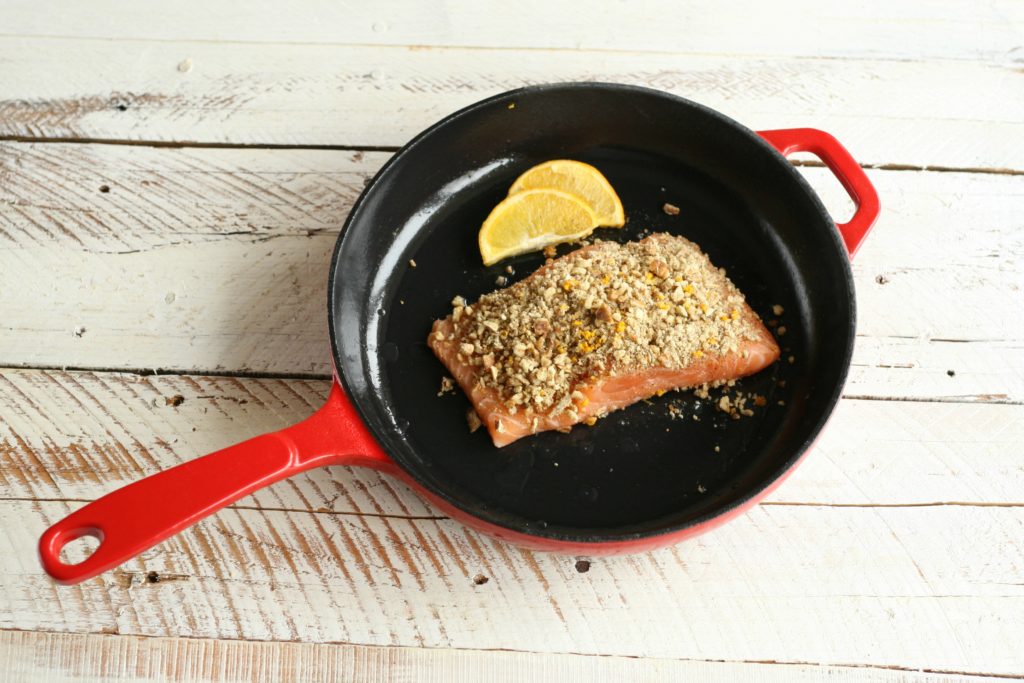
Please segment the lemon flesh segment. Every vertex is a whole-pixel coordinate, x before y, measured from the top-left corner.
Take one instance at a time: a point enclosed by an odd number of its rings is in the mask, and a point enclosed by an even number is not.
[[[577,196],[557,190],[528,190],[509,196],[496,206],[484,222],[479,233],[479,248],[485,265],[491,265],[507,257],[539,250],[551,245],[578,240],[590,234],[597,225],[597,217],[589,205]]]
[[[510,188],[509,195],[533,189],[553,189],[577,195],[590,205],[596,214],[599,226],[620,227],[624,225],[625,219],[622,203],[612,186],[600,171],[591,165],[573,160],[552,160],[533,167],[522,174]]]

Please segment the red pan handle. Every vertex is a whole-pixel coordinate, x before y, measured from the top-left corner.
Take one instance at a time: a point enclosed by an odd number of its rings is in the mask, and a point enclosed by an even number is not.
[[[281,431],[265,434],[164,471],[114,491],[78,510],[46,530],[40,539],[39,552],[44,570],[60,584],[73,584],[89,579],[120,564],[257,489],[310,468],[333,464],[356,465],[392,471],[395,467],[370,434],[336,381],[324,406],[306,420]],[[74,565],[65,564],[60,558],[60,550],[69,542],[86,534],[97,538],[101,544],[86,560]]]
[[[785,156],[795,152],[805,151],[816,155],[825,163],[843,185],[857,207],[852,219],[845,223],[837,224],[851,258],[855,256],[860,245],[872,227],[880,212],[880,204],[877,192],[863,170],[846,149],[830,134],[820,130],[807,128],[761,131],[757,133]]]

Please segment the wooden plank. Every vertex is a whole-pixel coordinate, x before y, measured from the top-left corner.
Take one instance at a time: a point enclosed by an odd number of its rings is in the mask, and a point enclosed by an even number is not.
[[[0,148],[0,296],[4,296],[7,329],[0,353],[4,363],[118,365],[113,356],[85,358],[74,346],[133,349],[127,356],[140,367],[172,367],[178,354],[200,353],[199,365],[212,369],[329,374],[326,328],[326,272],[331,247],[356,196],[387,156],[379,153],[233,150],[175,150],[105,146],[5,145]],[[48,359],[32,351],[42,336],[65,339]],[[291,360],[264,362],[261,351],[284,352]],[[76,292],[64,304],[56,303],[67,286]],[[127,287],[141,307],[124,306]],[[194,249],[184,262],[173,255]]]
[[[227,42],[294,43],[515,47],[731,54],[1012,60],[1018,54],[1024,21],[1020,3],[1005,1],[979,4],[966,2],[826,2],[810,5],[793,0],[773,4],[770,14],[758,2],[734,2],[711,11],[703,4],[653,0],[640,3],[603,3],[599,12],[582,12],[576,5],[527,0],[504,11],[467,0],[430,1],[394,0],[369,6],[363,3],[313,0],[255,7],[228,2],[212,5],[195,0],[176,3],[173,9],[112,0],[91,4],[89,11],[74,4],[44,15],[31,0],[11,0],[0,7],[0,24],[6,34],[117,39],[195,40]]]
[[[3,372],[0,376],[0,414],[5,415],[0,430],[0,497],[27,499],[92,499],[111,489],[200,455],[265,432],[282,428],[309,416],[327,395],[327,381],[242,379],[217,377],[143,377],[112,373],[69,373],[41,371]],[[305,474],[244,499],[243,505],[267,508],[333,511],[404,516],[429,516],[437,514],[401,484],[362,469],[335,468]]]
[[[144,377],[113,373],[5,370],[0,375],[0,499],[89,501],[121,485],[260,433],[282,428],[309,415],[327,393],[327,381],[252,379],[187,376]],[[773,503],[849,505],[1024,504],[1024,470],[1020,466],[1024,436],[1024,406],[1006,405],[843,400],[807,462],[770,499]],[[240,500],[240,507],[402,517],[432,517],[438,514],[399,482],[362,469],[333,468],[309,472]]]
[[[583,573],[575,558],[520,551],[468,531],[453,521],[252,510],[226,510],[116,570],[72,588],[57,588],[39,571],[32,547],[41,529],[70,511],[66,502],[2,501],[0,521],[9,532],[0,542],[0,570],[7,587],[0,595],[0,628],[69,632],[487,649],[689,659],[839,663],[1021,675],[1024,663],[1014,626],[1024,620],[1024,590],[1019,581],[1023,558],[1024,507],[877,507],[761,506],[725,527],[675,548],[637,556],[592,559]]]
[[[174,149],[104,145],[0,143],[0,290],[5,312],[0,364],[15,365],[171,369],[193,371],[330,374],[326,330],[326,275],[332,245],[355,196],[388,156],[382,153],[308,150]],[[1024,194],[1024,175],[871,171],[887,208],[854,264],[859,303],[859,339],[848,394],[865,396],[1020,401],[1024,396],[1024,232],[1018,207]],[[802,168],[828,205],[843,215],[842,191],[824,168]]]
[[[1024,135],[1024,72],[1012,64],[777,57],[750,58],[715,54],[679,55],[618,51],[432,48],[140,41],[76,40],[0,37],[0,136],[181,141],[247,144],[397,146],[445,115],[486,96],[533,83],[575,80],[601,80],[645,85],[685,96],[720,110],[754,129],[817,126],[838,135],[862,163],[1024,170],[1024,150],[1005,142]],[[949,98],[949,83],[957,83],[957,97]]]
[[[755,680],[770,683],[814,683],[856,681],[871,683],[938,683],[1002,681],[1007,679],[969,674],[908,671],[899,669],[768,662],[722,662],[603,656],[537,654],[522,652],[409,648],[279,642],[256,642],[0,631],[0,683],[104,683],[126,680],[171,680],[183,683],[224,683],[240,681],[277,681],[281,683],[315,680],[335,680],[353,683],[418,683],[426,680],[453,683],[501,683],[528,680],[556,680],[568,683],[601,680],[640,680],[650,683],[686,680],[701,682]]]
[[[1024,398],[1024,345],[1018,341],[986,340],[937,340],[926,337],[893,337],[860,335],[857,339],[854,356],[845,390],[845,396],[864,398],[876,397],[955,402],[987,402],[1020,403]],[[1020,328],[1007,321],[1007,336],[1019,334]]]

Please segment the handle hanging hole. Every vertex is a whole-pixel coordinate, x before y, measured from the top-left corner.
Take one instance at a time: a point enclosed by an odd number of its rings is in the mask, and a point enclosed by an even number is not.
[[[59,558],[63,564],[71,566],[79,564],[86,560],[99,548],[102,539],[98,533],[89,531],[76,536],[67,541],[60,549]]]

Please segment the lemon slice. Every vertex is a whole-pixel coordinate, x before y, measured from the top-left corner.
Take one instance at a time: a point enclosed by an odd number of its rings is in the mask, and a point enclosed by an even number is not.
[[[553,189],[577,195],[590,205],[596,214],[599,226],[620,227],[624,225],[625,221],[623,206],[615,191],[602,173],[589,164],[572,160],[552,160],[533,167],[522,174],[514,183],[508,192],[510,196],[523,191],[537,189]]]
[[[539,250],[547,246],[580,239],[590,234],[597,225],[597,215],[586,202],[573,194],[551,189],[538,189],[519,192],[508,197],[495,207],[484,222],[479,233],[479,248],[485,265],[491,265],[507,257]]]

